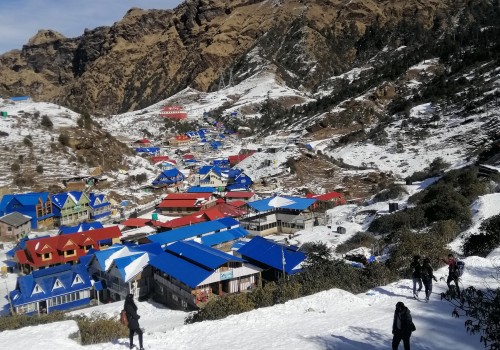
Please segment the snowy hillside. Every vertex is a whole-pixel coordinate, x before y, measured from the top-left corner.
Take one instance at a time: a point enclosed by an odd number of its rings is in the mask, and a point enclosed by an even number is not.
[[[11,164],[20,161],[19,157],[23,156],[33,172],[38,164],[44,165],[45,178],[51,175],[60,176],[67,174],[73,174],[76,170],[70,163],[68,154],[59,154],[55,157],[50,148],[51,143],[57,143],[58,136],[63,129],[77,127],[77,120],[80,115],[66,108],[54,104],[41,102],[12,102],[0,99],[0,110],[8,115],[0,119],[0,129],[3,133],[0,137],[0,146],[2,150],[0,157],[0,186],[11,183],[14,175],[10,169]],[[47,116],[53,124],[52,131],[41,126],[43,116]],[[46,157],[55,158],[50,162],[46,161]]]
[[[311,100],[303,93],[292,89],[277,81],[274,73],[266,71],[262,71],[234,86],[229,86],[218,91],[205,93],[188,88],[166,99],[144,109],[113,116],[104,122],[104,127],[112,133],[128,139],[137,139],[145,136],[143,130],[146,130],[154,136],[161,137],[164,129],[164,119],[158,115],[164,105],[182,105],[188,113],[188,120],[195,121],[201,121],[204,113],[226,105],[225,113],[237,112],[240,117],[251,118],[259,117],[259,106],[267,99],[277,99],[288,98],[293,99],[296,103],[305,102]]]

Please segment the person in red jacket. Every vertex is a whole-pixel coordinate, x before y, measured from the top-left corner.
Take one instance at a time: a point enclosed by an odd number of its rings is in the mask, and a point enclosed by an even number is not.
[[[460,297],[460,291],[458,282],[457,267],[457,262],[453,255],[454,254],[449,254],[447,259],[440,259],[448,265],[449,274],[448,275],[447,282],[446,282],[449,289],[450,291],[451,289],[451,282],[453,281],[455,284],[457,295],[459,299]]]

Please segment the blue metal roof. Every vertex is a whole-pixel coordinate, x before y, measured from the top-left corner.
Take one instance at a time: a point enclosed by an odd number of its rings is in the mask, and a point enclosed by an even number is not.
[[[41,197],[43,203],[47,202],[49,194],[48,192],[30,192],[32,193],[18,194],[5,194],[0,202],[0,211],[3,211],[9,202],[13,199],[17,200],[24,206],[36,206]]]
[[[299,264],[305,260],[306,254],[296,250],[296,248],[291,249],[287,247],[261,237],[257,236],[238,250],[242,257],[251,259],[276,269],[281,270],[284,268],[287,274],[299,273],[300,269],[295,269]],[[283,265],[283,256],[285,264]]]
[[[202,244],[212,247],[212,246],[223,243],[232,241],[240,238],[245,237],[250,233],[244,229],[238,226],[238,228],[227,230],[212,234],[204,236],[201,239]]]
[[[157,177],[152,183],[153,185],[160,184],[167,184],[176,183],[183,180],[185,178],[183,174],[176,168],[175,167],[170,169],[165,170],[159,175]]]
[[[26,101],[30,99],[30,96],[16,96],[14,97],[13,97],[8,98],[12,101]]]
[[[157,234],[151,235],[147,237],[150,241],[158,243],[162,245],[168,244],[174,242],[179,241],[214,232],[222,230],[238,224],[239,222],[229,217],[230,220],[226,220],[227,218],[217,220],[199,223],[194,225],[186,226],[176,229],[162,232]]]
[[[105,195],[103,194],[98,194],[90,193],[89,196],[90,203],[89,204],[92,208],[96,209],[107,205],[110,205],[110,202],[106,201],[105,200]],[[98,204],[94,203],[98,200],[102,203]]]
[[[61,209],[64,205],[68,197],[68,193],[58,193],[60,194],[55,194],[51,196],[52,202]]]
[[[135,148],[135,151],[139,153],[149,153],[153,154],[159,152],[160,150],[160,148],[158,147],[137,147],[139,148]]]
[[[192,186],[194,187],[190,187],[187,191],[187,193],[213,193],[217,191],[218,190],[214,187],[210,187]]]
[[[144,253],[135,253],[137,254],[130,255],[123,257],[121,257],[114,259],[113,263],[115,264],[120,275],[125,282],[129,282],[125,280],[127,274],[126,269],[128,266],[136,260],[144,255]]]
[[[223,217],[225,218],[218,219],[219,222],[229,228],[235,227],[239,227],[240,223],[235,219],[231,217]]]
[[[194,288],[200,283],[210,276],[213,272],[183,259],[170,253],[166,253],[166,252],[152,258],[149,262],[150,265],[173,277],[192,288]]]
[[[251,207],[257,211],[266,211],[273,210],[279,208],[295,210],[304,210],[308,208],[318,199],[297,197],[283,196],[276,197],[271,197],[260,200],[250,202],[246,203]],[[271,205],[269,204],[273,204],[273,199],[275,204]],[[280,202],[284,203],[281,206]]]
[[[242,259],[228,254],[218,250],[193,241],[179,241],[167,246],[166,251],[178,256],[186,260],[191,261],[207,269],[215,270],[226,263],[232,261],[244,262]]]
[[[157,268],[161,271],[177,279],[192,288],[194,288],[215,272],[216,269],[230,261],[242,262],[245,260],[203,245],[193,241],[183,241],[174,243],[168,247],[166,252],[155,257],[150,260],[149,264]]]
[[[208,165],[204,166],[203,166],[198,170],[200,171],[198,171],[200,175],[204,175],[208,173],[212,168],[214,166]]]
[[[94,252],[94,255],[98,263],[99,267],[101,271],[105,271],[105,264],[106,260],[110,258],[113,254],[126,247],[130,249],[133,252],[137,252],[139,257],[142,253],[147,253],[157,255],[163,253],[163,249],[161,247],[158,243],[150,243],[141,245],[133,244],[129,245],[115,244],[107,249]],[[119,259],[121,259],[121,257],[114,260],[115,262]],[[122,262],[125,263],[125,260]]]
[[[113,254],[119,250],[123,248],[123,246],[119,244],[115,244],[108,248],[103,250],[95,251],[94,255],[97,261],[101,271],[105,271],[105,261]]]
[[[94,229],[98,229],[103,228],[103,227],[102,223],[101,223],[97,221],[93,222],[85,222],[75,226],[60,226],[59,230],[59,234],[67,234],[79,232],[86,231]]]
[[[86,267],[80,264],[74,265],[65,264],[59,266],[38,270],[29,275],[18,277],[16,289],[10,293],[10,298],[12,302],[13,306],[17,306],[73,292],[85,289],[90,289],[92,285],[90,277]],[[76,284],[76,278],[77,274],[80,278],[80,282]],[[39,286],[40,290],[39,292],[34,291],[36,286]],[[61,287],[56,287],[56,281],[59,281]]]

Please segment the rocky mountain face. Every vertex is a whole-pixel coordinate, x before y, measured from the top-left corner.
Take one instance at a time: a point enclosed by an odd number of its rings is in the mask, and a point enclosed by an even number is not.
[[[434,0],[230,0],[188,0],[173,10],[151,10],[131,9],[122,20],[109,27],[100,27],[86,31],[78,38],[65,38],[52,30],[41,30],[20,50],[14,50],[0,56],[0,96],[30,95],[37,100],[49,101],[93,113],[106,115],[141,108],[163,99],[189,86],[202,91],[214,89],[231,77],[236,81],[244,79],[260,69],[272,69],[288,85],[310,92],[335,84],[330,78],[375,59],[383,66],[392,64],[393,57],[386,57],[387,48],[408,47],[404,54],[408,58],[428,40],[442,37],[449,28],[456,28],[459,15],[464,29],[489,7],[494,7],[497,1],[481,0],[468,1]],[[390,84],[381,94],[393,94]]]

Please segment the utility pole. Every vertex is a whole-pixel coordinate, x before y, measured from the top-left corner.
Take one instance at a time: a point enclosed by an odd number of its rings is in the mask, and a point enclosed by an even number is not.
[[[282,253],[282,267],[283,279],[285,279],[285,268],[286,262],[284,252],[284,248],[283,246],[281,247]]]
[[[8,299],[10,312],[12,316],[14,313],[14,312],[11,299],[10,300],[10,295],[7,282],[7,275],[8,273],[4,274],[2,274],[2,278],[4,278],[4,281],[7,294],[6,294]]]

